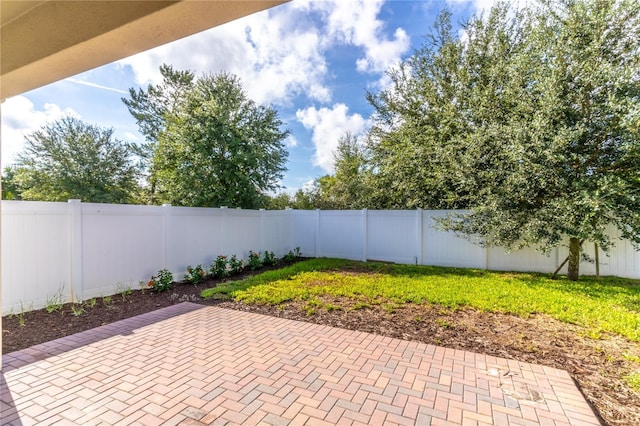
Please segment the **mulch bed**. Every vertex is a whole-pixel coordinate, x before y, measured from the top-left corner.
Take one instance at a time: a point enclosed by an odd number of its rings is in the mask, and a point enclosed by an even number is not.
[[[163,293],[135,290],[129,294],[113,295],[109,303],[98,297],[93,307],[84,306],[84,311],[76,317],[68,303],[61,310],[49,313],[44,309],[24,313],[21,321],[20,315],[8,315],[2,318],[2,349],[5,354],[44,342],[185,301],[253,312],[301,321],[305,321],[486,354],[560,368],[569,372],[604,423],[610,425],[623,425],[640,424],[640,395],[629,388],[621,378],[639,366],[630,359],[640,356],[640,345],[616,336],[606,336],[599,340],[586,337],[583,328],[574,325],[562,323],[544,315],[536,315],[526,319],[504,314],[481,312],[469,309],[455,311],[432,305],[407,304],[391,311],[376,306],[354,310],[346,300],[332,299],[327,301],[342,308],[328,312],[321,309],[309,316],[300,303],[293,302],[278,306],[250,305],[231,301],[203,300],[199,297],[201,290],[218,285],[219,280],[209,280],[197,286],[178,284],[171,290]]]

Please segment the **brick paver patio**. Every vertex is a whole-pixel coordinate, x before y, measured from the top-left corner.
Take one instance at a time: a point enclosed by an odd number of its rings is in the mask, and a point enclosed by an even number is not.
[[[167,425],[222,424],[323,425],[327,424],[416,425],[598,425],[598,420],[568,374],[557,369],[342,329],[189,303],[183,303],[3,356],[1,407],[2,424],[28,425],[65,424],[116,424]]]

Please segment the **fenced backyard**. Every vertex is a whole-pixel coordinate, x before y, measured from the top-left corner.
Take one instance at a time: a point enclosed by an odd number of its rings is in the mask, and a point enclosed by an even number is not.
[[[273,251],[279,257],[298,247],[304,257],[334,257],[358,260],[379,260],[399,263],[462,267],[495,270],[553,272],[566,256],[569,249],[561,247],[545,256],[530,248],[507,254],[500,248],[485,248],[449,233],[434,229],[434,217],[446,215],[447,211],[318,211],[285,210],[281,211],[263,211],[222,208],[193,208],[183,207],[93,204],[72,200],[66,203],[2,201],[2,308],[5,313],[42,308],[50,298],[59,296],[66,300],[80,300],[115,293],[126,288],[136,288],[160,269],[167,268],[179,279],[190,265],[209,265],[219,255],[247,257],[249,251]],[[640,254],[629,242],[618,240],[609,256],[600,255],[600,274],[640,279]],[[595,274],[595,265],[583,261],[580,273]],[[587,253],[593,255],[593,245],[585,247]]]

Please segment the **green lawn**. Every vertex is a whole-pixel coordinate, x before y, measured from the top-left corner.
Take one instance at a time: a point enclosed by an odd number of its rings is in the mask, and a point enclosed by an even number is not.
[[[350,299],[352,308],[381,305],[392,309],[405,303],[425,303],[439,305],[454,309],[469,307],[484,311],[510,313],[524,317],[536,313],[544,313],[560,321],[584,326],[588,334],[596,337],[603,332],[615,333],[636,342],[640,341],[640,281],[613,277],[582,277],[577,283],[561,278],[552,281],[547,275],[528,273],[492,272],[480,270],[388,264],[373,262],[366,263],[335,259],[312,259],[278,270],[271,271],[239,281],[231,282],[203,291],[202,297],[228,297],[248,303],[277,305],[289,301],[300,301],[315,309],[334,309],[338,307],[326,301],[337,297]]]

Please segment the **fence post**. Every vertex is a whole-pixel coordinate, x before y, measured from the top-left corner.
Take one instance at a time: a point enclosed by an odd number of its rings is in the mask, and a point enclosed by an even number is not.
[[[314,251],[315,249],[314,257],[318,258],[319,256],[319,252],[320,244],[319,240],[320,234],[320,223],[321,211],[320,209],[316,209],[316,214],[315,235],[315,246]]]
[[[365,207],[362,211],[362,216],[363,218],[362,222],[363,226],[363,246],[362,261],[366,263],[368,256],[368,212],[366,208]]]
[[[285,248],[285,252],[283,252],[283,255],[286,254],[286,249],[292,250],[294,249],[293,244],[294,246],[293,239],[293,215],[294,210],[290,207],[286,207],[285,210],[288,219],[287,224],[288,224],[287,229],[287,247]]]
[[[484,252],[484,268],[485,270],[489,270],[489,247],[485,245],[483,248]]]
[[[221,206],[220,208],[221,214],[220,227],[221,249],[222,254],[230,257],[231,253],[226,253],[225,248],[225,219],[227,212],[227,206]]]
[[[163,255],[163,263],[162,268],[165,268],[173,272],[172,267],[173,265],[169,266],[169,262],[172,258],[171,247],[172,247],[172,243],[171,239],[172,235],[172,222],[171,218],[172,214],[172,204],[162,204],[163,218],[163,238],[164,242]]]
[[[82,301],[84,297],[83,272],[83,260],[82,237],[82,209],[81,200],[77,199],[68,199],[69,211],[70,249],[70,296],[71,302]]]
[[[416,259],[416,264],[423,265],[423,240],[424,236],[423,231],[423,211],[420,207],[416,211],[416,229],[417,227],[416,235],[417,233],[416,240],[417,244]]]
[[[264,207],[259,209],[260,213],[260,247],[259,251],[267,251],[268,249],[265,242],[266,241],[265,234],[265,211]]]

